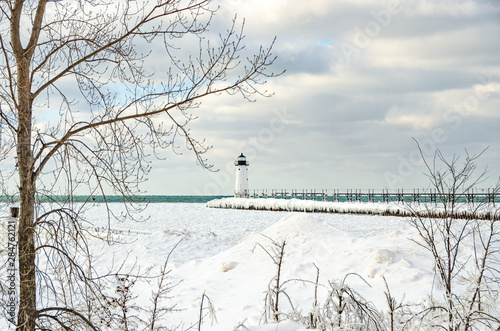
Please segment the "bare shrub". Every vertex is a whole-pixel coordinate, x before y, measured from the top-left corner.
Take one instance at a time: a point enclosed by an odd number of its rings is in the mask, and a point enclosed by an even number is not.
[[[281,313],[279,308],[280,298],[280,294],[282,294],[288,298],[289,303],[293,306],[290,299],[284,290],[281,278],[282,267],[285,251],[286,241],[277,242],[266,236],[271,241],[272,245],[269,251],[260,244],[258,244],[271,258],[276,266],[276,273],[274,278],[269,283],[265,298],[265,305],[263,317],[264,323],[268,323],[269,320],[276,322],[280,321],[280,317]]]
[[[345,282],[348,276],[352,275],[356,275],[362,279],[358,274],[347,274],[340,284],[329,280],[329,291],[322,310],[323,327],[329,327],[324,330],[334,330],[338,329],[347,330],[385,330],[383,320],[374,306],[366,300]]]
[[[477,173],[477,161],[483,152],[471,155],[465,150],[465,157],[453,156],[449,161],[438,149],[430,163],[420,150],[432,187],[438,194],[437,205],[442,211],[442,218],[430,218],[431,213],[419,213],[410,208],[413,212],[411,223],[418,233],[419,237],[413,240],[430,253],[434,261],[434,268],[438,282],[443,293],[443,298],[432,298],[433,305],[418,313],[425,324],[437,326],[450,331],[465,330],[498,329],[500,325],[496,304],[498,294],[500,275],[499,265],[500,243],[500,232],[499,223],[494,220],[498,215],[498,211],[491,200],[471,201],[465,199],[466,194],[485,179],[486,171]],[[491,220],[479,220],[479,217],[474,217],[475,213],[488,209],[493,216]],[[467,210],[471,216],[465,220],[455,218],[463,210]],[[499,191],[500,187],[496,187],[495,192]]]

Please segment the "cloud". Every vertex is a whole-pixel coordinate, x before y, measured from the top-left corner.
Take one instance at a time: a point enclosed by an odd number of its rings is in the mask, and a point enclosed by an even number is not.
[[[214,147],[207,154],[208,160],[221,170],[217,173],[209,173],[196,166],[194,156],[187,151],[180,157],[166,152],[167,160],[155,162],[147,188],[149,194],[232,194],[233,186],[232,162],[242,152],[250,156],[250,189],[395,188],[421,188],[427,186],[423,168],[418,163],[398,181],[390,181],[383,175],[389,172],[398,175],[403,164],[409,160],[416,147],[413,138],[449,153],[461,153],[465,147],[472,153],[490,146],[479,162],[490,165],[491,175],[485,186],[495,184],[500,166],[499,125],[500,91],[500,45],[497,40],[500,33],[500,6],[497,1],[364,0],[348,1],[315,0],[311,1],[287,0],[218,0],[213,3],[220,6],[207,39],[215,38],[220,31],[228,27],[235,12],[240,20],[245,19],[245,31],[248,54],[278,37],[273,51],[278,57],[274,70],[287,69],[286,73],[270,81],[265,87],[276,94],[271,98],[260,98],[254,103],[249,103],[238,97],[223,95],[205,100],[195,112],[200,118],[191,124],[192,133]],[[158,57],[150,65],[165,66]]]

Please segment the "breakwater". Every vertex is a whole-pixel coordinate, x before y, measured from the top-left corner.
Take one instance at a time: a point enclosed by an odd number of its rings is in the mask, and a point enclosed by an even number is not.
[[[452,216],[449,210],[438,204],[422,203],[407,203],[403,204],[399,203],[365,202],[339,202],[293,199],[277,199],[269,198],[265,199],[245,198],[225,198],[209,201],[206,205],[211,208],[278,211],[293,212],[332,213],[373,215],[409,217],[415,216],[440,218],[453,216],[452,217],[458,219],[492,219],[496,220],[500,219],[499,210],[492,204],[487,204],[480,206],[463,203],[456,204]]]

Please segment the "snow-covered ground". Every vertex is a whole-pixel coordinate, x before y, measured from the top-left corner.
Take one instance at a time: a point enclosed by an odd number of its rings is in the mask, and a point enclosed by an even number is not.
[[[297,311],[305,315],[310,312],[314,301],[314,282],[319,268],[319,286],[318,301],[322,305],[326,298],[329,282],[345,282],[368,301],[372,302],[380,311],[387,311],[384,276],[394,297],[406,304],[425,304],[431,294],[440,299],[440,291],[435,282],[431,255],[410,239],[417,239],[417,234],[405,218],[361,215],[297,213],[217,209],[211,209],[202,204],[165,203],[150,205],[141,215],[146,219],[142,222],[127,221],[119,224],[110,224],[110,228],[133,234],[119,236],[127,244],[108,246],[96,239],[90,239],[90,245],[97,259],[96,266],[104,270],[126,258],[130,262],[124,266],[135,264],[143,270],[150,266],[161,266],[176,243],[183,239],[171,254],[169,262],[169,280],[175,285],[171,292],[169,304],[175,305],[176,311],[166,315],[166,324],[186,329],[196,324],[199,318],[202,295],[208,297],[215,311],[216,321],[207,316],[203,322],[201,330],[233,330],[240,324],[239,330],[306,330],[303,326],[289,321],[276,325],[260,325],[264,310],[264,302],[269,283],[276,276],[276,267],[270,255],[274,242],[286,241],[281,280],[286,283],[285,291]],[[104,205],[97,205],[83,214],[94,231],[108,227]],[[149,303],[151,289],[147,283],[136,283],[137,305],[146,307]],[[280,309],[284,313],[291,313],[292,309],[283,296]],[[118,214],[124,206],[118,203],[109,205]],[[8,329],[5,319],[1,319],[0,330]],[[205,308],[208,301],[204,298]]]

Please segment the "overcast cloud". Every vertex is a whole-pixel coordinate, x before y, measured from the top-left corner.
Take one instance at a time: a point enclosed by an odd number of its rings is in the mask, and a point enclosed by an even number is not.
[[[488,166],[490,179],[481,186],[486,187],[496,184],[500,174],[500,5],[498,1],[415,1],[354,0],[344,1],[318,0],[305,1],[295,0],[221,0],[214,2],[221,6],[211,29],[213,33],[229,24],[235,13],[239,19],[245,18],[248,51],[269,43],[277,36],[274,52],[278,57],[274,71],[286,69],[286,73],[268,83],[265,87],[276,95],[250,103],[236,97],[220,96],[206,100],[197,111],[199,119],[192,123],[191,130],[196,137],[205,139],[213,147],[206,155],[220,172],[211,173],[196,166],[195,157],[186,150],[182,156],[167,154],[166,160],[154,162],[150,180],[146,185],[148,194],[232,194],[234,185],[234,161],[241,151],[248,156],[250,164],[250,189],[407,189],[428,187],[423,166],[416,156],[416,145],[412,138],[417,139],[429,154],[438,148],[447,155],[479,152],[489,146],[480,160],[480,167]]]

